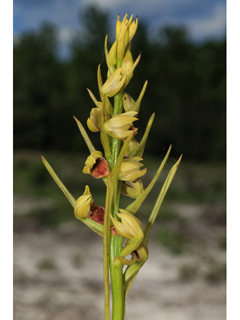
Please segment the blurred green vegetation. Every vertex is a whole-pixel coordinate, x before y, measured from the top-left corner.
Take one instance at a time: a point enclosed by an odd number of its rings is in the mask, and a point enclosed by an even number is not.
[[[143,134],[146,124],[152,113],[157,112],[152,128],[146,150],[150,155],[159,156],[165,148],[172,144],[173,148],[172,154],[176,157],[183,153],[185,159],[203,161],[225,161],[225,147],[226,61],[226,39],[216,41],[210,40],[203,43],[195,43],[190,40],[186,29],[167,26],[159,29],[157,38],[149,39],[146,26],[141,20],[132,44],[133,58],[142,52],[141,60],[128,87],[128,93],[136,100],[146,79],[149,81],[146,93],[142,103],[138,121],[139,137]],[[76,116],[86,127],[86,121],[94,105],[88,94],[86,88],[90,89],[99,100],[96,75],[97,67],[101,63],[103,81],[107,71],[104,55],[104,35],[109,34],[108,47],[112,44],[114,36],[114,30],[110,30],[109,15],[96,8],[90,7],[79,15],[79,20],[82,26],[81,32],[74,38],[69,47],[71,53],[69,59],[61,60],[58,57],[59,48],[58,31],[54,25],[44,24],[39,30],[26,32],[20,35],[14,43],[14,150],[27,149],[65,151],[70,152],[77,147],[80,151],[85,149],[84,141],[80,137],[72,116]],[[91,134],[94,145],[100,147],[98,134]],[[37,171],[35,179],[45,179],[37,176]]]

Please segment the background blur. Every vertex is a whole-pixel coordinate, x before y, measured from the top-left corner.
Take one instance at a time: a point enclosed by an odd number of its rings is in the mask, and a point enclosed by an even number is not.
[[[139,6],[115,2],[106,8],[104,3],[95,4],[91,1],[79,2],[69,1],[69,8],[64,1],[41,1],[41,7],[22,0],[16,0],[14,16],[14,235],[14,315],[15,319],[103,319],[102,241],[73,217],[73,210],[42,164],[40,156],[44,155],[73,196],[77,198],[83,193],[85,184],[89,184],[96,204],[104,206],[104,188],[101,182],[81,173],[88,151],[72,116],[77,116],[87,130],[86,121],[94,105],[87,92],[88,87],[98,99],[96,72],[100,63],[104,80],[107,70],[104,56],[103,43],[107,33],[109,48],[114,40],[115,20],[119,11],[121,20],[127,11],[139,15],[139,27],[131,45],[134,59],[142,51],[142,58],[126,91],[136,100],[146,79],[150,81],[142,103],[137,125],[139,141],[152,113],[156,114],[145,152],[144,163],[149,170],[143,180],[145,187],[156,171],[170,144],[173,146],[170,158],[161,177],[138,214],[144,226],[168,171],[183,152],[183,159],[162,206],[150,245],[150,259],[141,271],[129,294],[129,308],[126,319],[146,319],[151,311],[151,320],[160,319],[176,320],[185,319],[225,319],[225,255],[226,241],[225,226],[226,214],[225,205],[226,89],[225,1],[213,1],[207,11],[203,8],[205,1],[200,2],[176,1],[158,1],[162,6],[149,1],[149,9],[139,0]],[[89,133],[96,150],[101,148],[98,134]],[[122,197],[120,206],[125,207],[130,200]]]

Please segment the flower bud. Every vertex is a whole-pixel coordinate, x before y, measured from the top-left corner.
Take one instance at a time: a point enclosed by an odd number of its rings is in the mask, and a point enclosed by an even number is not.
[[[127,51],[123,59],[122,63],[123,75],[127,76],[124,84],[124,89],[130,81],[133,75],[133,71],[137,64],[139,60],[139,58],[136,63],[133,63],[133,60],[132,55],[130,50],[127,50]]]
[[[126,79],[126,76],[123,76],[122,73],[122,68],[118,68],[111,74],[103,85],[101,89],[102,93],[108,95],[106,96],[113,97],[117,92],[121,91],[120,90],[123,86]]]
[[[117,214],[118,216],[121,220],[121,222],[116,220],[111,216],[112,221],[115,228],[118,234],[121,236],[131,240],[138,240],[143,239],[144,235],[141,222],[132,214],[126,210],[120,209],[120,213]]]
[[[109,52],[108,57],[108,64],[111,66],[115,66],[117,62],[116,51],[117,53],[117,39],[113,44]]]
[[[122,23],[119,21],[120,15],[120,13],[117,17],[116,28],[116,39],[118,39],[119,35],[120,35]]]
[[[135,34],[138,26],[138,16],[136,16],[136,21],[133,21],[129,28],[129,41],[131,41]]]
[[[87,159],[85,163],[85,166],[83,170],[83,173],[87,174],[91,174],[94,178],[102,178],[107,176],[111,173],[110,172],[107,161],[103,158],[102,153],[99,151],[95,151],[91,153],[91,154]]]
[[[127,150],[125,154],[125,157],[131,157],[134,152],[135,152],[139,145],[138,141],[134,138],[130,140]]]
[[[142,179],[138,179],[134,181],[122,181],[121,189],[121,193],[132,198],[136,198],[144,191],[143,184],[141,180]]]
[[[147,168],[143,169],[145,170],[140,170],[140,166],[141,167],[144,165],[139,162],[140,161],[143,159],[139,157],[133,157],[131,158],[127,158],[123,160],[120,166],[120,168],[119,179],[123,181],[134,181],[145,174],[147,170]]]
[[[123,74],[126,74],[127,75],[133,64],[133,60],[132,55],[130,50],[128,50],[124,57],[123,62],[122,60],[122,64]]]
[[[132,254],[137,260],[145,262],[148,258],[148,249],[145,245],[141,244],[136,250],[132,252]]]
[[[129,37],[128,32],[128,21],[126,18],[126,23],[122,22],[121,30],[120,34],[118,38],[117,53],[117,59],[121,61],[123,59],[126,49],[126,39],[127,41]]]
[[[135,101],[130,95],[125,92],[124,91],[123,98],[123,107],[126,112],[131,110],[135,103]]]
[[[125,111],[134,111],[139,112],[141,102],[147,87],[148,81],[145,81],[144,85],[141,91],[137,100],[135,101],[130,95],[125,92],[124,91],[123,98],[123,107]]]
[[[97,132],[101,130],[102,122],[102,110],[98,108],[94,108],[91,110],[90,117],[87,121],[87,125],[90,131],[95,132]]]
[[[78,198],[75,204],[74,209],[74,214],[76,218],[78,218],[82,219],[90,216],[90,207],[93,202],[93,199],[88,186],[87,187],[86,185],[84,194]]]
[[[134,116],[138,113],[129,111],[118,115],[113,116],[110,120],[106,121],[103,126],[106,133],[115,138],[117,138],[123,140],[127,138],[131,132],[130,128],[131,128],[133,121],[139,120],[135,117]],[[136,128],[133,129],[136,131]]]
[[[124,72],[124,74],[126,77],[125,82],[123,88],[125,88],[128,84],[133,76],[133,72],[137,65],[140,60],[141,56],[141,52],[135,61],[127,72],[126,75]]]

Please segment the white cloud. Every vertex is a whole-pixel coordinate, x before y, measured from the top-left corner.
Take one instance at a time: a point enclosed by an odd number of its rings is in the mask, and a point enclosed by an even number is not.
[[[127,11],[130,17],[131,14],[138,15],[140,21],[146,21],[152,35],[161,26],[165,24],[182,25],[187,26],[192,37],[198,39],[211,36],[216,36],[224,32],[226,19],[225,16],[225,4],[224,0],[217,0],[213,1],[203,0],[139,0],[132,1],[126,0],[51,0],[43,0],[39,2],[31,2],[32,6],[29,6],[28,0],[16,0],[14,6],[14,19],[19,22],[16,24],[15,33],[25,29],[36,29],[44,21],[48,21],[58,26],[60,30],[59,37],[62,42],[68,42],[73,35],[74,30],[79,30],[80,26],[78,18],[79,9],[85,9],[87,5],[94,4],[110,13],[110,22],[114,25],[116,20],[117,14],[121,13],[121,20]]]
[[[226,9],[224,5],[217,5],[214,9],[211,16],[205,17],[201,17],[197,19],[190,19],[186,20],[186,25],[189,29],[191,36],[195,38],[210,37],[216,35],[223,34],[226,28]]]
[[[70,42],[76,34],[76,29],[69,27],[67,27],[63,26],[58,29],[58,38],[61,43],[65,43],[66,44]]]

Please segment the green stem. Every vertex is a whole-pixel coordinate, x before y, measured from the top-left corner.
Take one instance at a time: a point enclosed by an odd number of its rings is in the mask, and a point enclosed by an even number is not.
[[[111,234],[110,243],[110,269],[111,275],[112,297],[112,320],[123,320],[124,312],[124,290],[123,277],[122,266],[113,266],[114,257],[119,256],[122,250],[123,240],[122,236],[116,236]],[[119,203],[120,193],[121,181],[119,181],[116,193],[117,193],[118,197],[117,196],[116,202],[113,207],[113,216],[118,220],[117,214],[119,211]]]
[[[112,297],[112,320],[124,320],[124,292],[123,273],[121,265],[113,265],[114,257],[119,256],[122,250],[123,238],[119,236],[115,236],[111,234],[110,243],[110,269],[111,275]],[[119,205],[121,185],[121,181],[119,181],[117,186],[115,195],[113,195],[113,203],[112,214],[115,219],[118,219],[117,214],[119,211]],[[121,145],[121,140],[114,138],[112,140],[112,168],[116,164],[118,156],[120,151]],[[113,116],[122,113],[122,93],[119,93],[114,96],[114,103]]]
[[[105,320],[110,320],[110,315],[109,296],[109,267],[110,263],[109,259],[110,249],[110,215],[112,200],[112,188],[113,190],[111,178],[112,177],[108,176],[107,183],[107,191],[105,207],[104,224],[103,229],[104,227],[103,234],[103,273],[104,277],[105,297]]]

